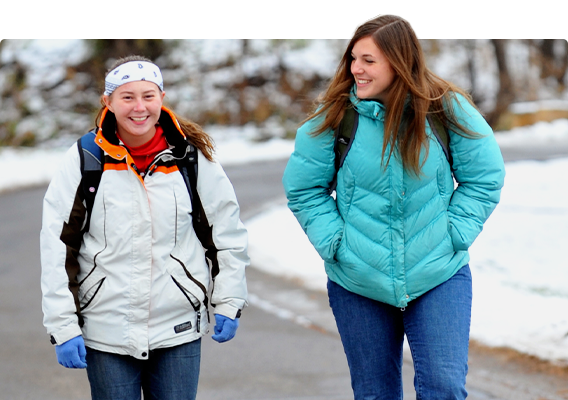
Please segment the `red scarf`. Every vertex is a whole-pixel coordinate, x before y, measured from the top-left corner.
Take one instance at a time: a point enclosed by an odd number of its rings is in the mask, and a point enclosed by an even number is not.
[[[154,159],[157,154],[168,148],[168,144],[165,138],[163,130],[160,125],[156,127],[156,132],[152,139],[143,145],[136,147],[132,147],[126,146],[135,163],[137,168],[141,173],[145,172],[148,167]]]

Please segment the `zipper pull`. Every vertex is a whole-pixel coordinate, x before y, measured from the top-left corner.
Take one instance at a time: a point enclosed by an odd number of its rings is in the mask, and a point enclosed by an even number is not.
[[[155,164],[153,164],[149,170],[148,175],[148,176],[152,176],[156,169],[157,169],[157,165]]]
[[[140,175],[140,172],[137,167],[135,163],[131,163],[131,165],[130,165],[133,170],[138,174]]]
[[[201,312],[199,311],[197,311],[197,331],[199,334],[200,330],[201,316]]]

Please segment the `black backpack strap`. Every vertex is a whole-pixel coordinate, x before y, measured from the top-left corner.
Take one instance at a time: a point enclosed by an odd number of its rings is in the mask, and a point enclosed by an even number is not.
[[[212,237],[212,227],[209,223],[202,204],[197,188],[198,166],[198,156],[196,147],[189,143],[189,151],[183,159],[179,160],[177,164],[186,185],[192,204],[192,210],[193,227],[196,234],[206,252],[205,254],[211,265],[211,269],[212,277],[215,278],[219,272],[219,266],[217,258],[218,249],[216,247]]]
[[[337,173],[342,166],[354,140],[358,126],[359,118],[359,113],[352,107],[350,106],[345,109],[344,115],[341,121],[335,136],[334,150],[335,156],[335,175],[330,185],[329,192],[331,193],[336,189],[337,183]]]
[[[359,113],[352,107],[347,107],[339,127],[335,136],[334,150],[335,154],[335,174],[329,189],[330,194],[336,189],[337,183],[337,174],[343,163],[353,143],[357,129],[359,120]],[[436,116],[427,115],[427,118],[433,133],[440,144],[451,168],[453,164],[453,161],[449,145],[450,138],[447,130],[441,120]]]
[[[78,139],[77,143],[80,157],[80,165],[82,178],[81,183],[81,189],[83,197],[85,201],[87,214],[86,215],[86,222],[83,231],[86,232],[89,230],[91,214],[96,194],[98,190],[103,169],[103,151],[95,142],[96,130],[92,130]]]
[[[448,132],[441,120],[437,116],[433,115],[428,115],[427,118],[428,121],[433,133],[440,144],[449,163],[451,168],[453,164],[453,161],[450,149],[450,140]]]

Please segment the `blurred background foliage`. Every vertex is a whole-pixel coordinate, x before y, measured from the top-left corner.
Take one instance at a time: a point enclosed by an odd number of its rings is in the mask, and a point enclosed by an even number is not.
[[[297,126],[313,108],[314,101],[328,83],[347,44],[347,40],[211,40],[103,39],[97,40],[78,40],[61,42],[36,40],[5,40],[0,43],[0,146],[30,146],[68,142],[94,126],[94,118],[99,109],[106,71],[117,58],[133,54],[143,55],[154,60],[161,68],[165,79],[166,103],[177,112],[203,125],[222,125],[241,126],[253,124],[260,131],[259,138],[266,139],[276,135],[293,137]],[[567,94],[568,42],[560,39],[494,40],[445,40],[422,40],[428,64],[434,72],[468,90],[494,130],[504,130],[542,120],[568,118]],[[534,108],[517,106],[532,102],[546,102],[547,106]]]

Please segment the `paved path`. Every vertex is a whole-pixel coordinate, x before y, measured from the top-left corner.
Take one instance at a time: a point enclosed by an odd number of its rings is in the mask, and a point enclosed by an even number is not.
[[[247,272],[252,304],[245,312],[236,339],[219,345],[208,337],[204,338],[201,379],[198,400],[329,399],[352,399],[348,369],[325,293],[308,291],[297,285],[262,273],[253,267]],[[45,187],[0,194],[0,399],[13,400],[78,400],[90,398],[85,371],[68,370],[59,366],[41,323],[41,299],[39,283],[39,232],[41,221],[41,203]],[[473,345],[470,354],[470,372],[468,376],[469,399],[559,400],[568,398],[568,374],[560,375],[543,364],[503,351],[494,351]],[[227,169],[243,208],[243,219],[252,216],[268,202],[282,201],[280,178],[285,162],[277,161],[272,163],[254,164]],[[405,400],[414,399],[412,362],[406,354],[404,366]]]

